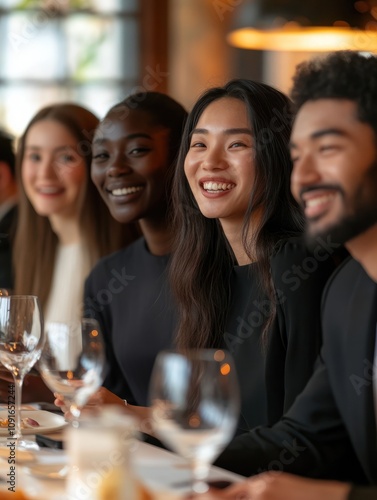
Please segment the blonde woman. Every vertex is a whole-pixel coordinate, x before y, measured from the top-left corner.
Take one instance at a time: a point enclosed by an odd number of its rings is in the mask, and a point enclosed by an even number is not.
[[[95,115],[83,107],[69,103],[49,106],[42,109],[33,117],[20,140],[16,164],[16,172],[19,185],[19,215],[13,251],[14,291],[18,294],[33,294],[39,297],[46,321],[51,320],[69,322],[81,315],[84,280],[99,258],[121,248],[134,239],[136,232],[129,226],[117,223],[111,216],[90,178],[91,152],[91,138],[99,122]],[[36,384],[26,381],[24,394],[28,400],[43,397],[32,389]]]

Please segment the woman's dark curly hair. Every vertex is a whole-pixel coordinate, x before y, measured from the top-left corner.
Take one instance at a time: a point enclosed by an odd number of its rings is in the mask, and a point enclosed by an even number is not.
[[[290,94],[294,104],[295,111],[299,110],[306,102],[321,99],[348,99],[356,102],[358,110],[358,117],[360,121],[369,124],[377,135],[377,58],[369,54],[349,51],[334,52],[323,58],[317,58],[299,64],[293,80],[293,86]]]

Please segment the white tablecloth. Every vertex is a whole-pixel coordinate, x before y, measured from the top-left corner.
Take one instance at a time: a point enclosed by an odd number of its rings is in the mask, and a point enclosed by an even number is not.
[[[141,479],[146,488],[151,491],[157,500],[167,500],[181,498],[189,491],[190,471],[185,461],[176,455],[167,451],[139,441],[135,441],[131,448],[131,462],[132,476]],[[22,488],[29,497],[41,500],[68,500],[65,481],[58,479],[43,479],[27,473],[27,466],[31,469],[38,459],[43,464],[59,463],[63,467],[67,460],[65,452],[56,450],[37,451],[36,459],[31,461],[23,461],[16,466],[18,488]],[[240,481],[241,477],[227,471],[212,466],[209,480],[219,480]],[[5,450],[0,461],[0,478],[7,478],[10,468]],[[0,494],[9,487],[6,483],[2,482],[0,486]]]

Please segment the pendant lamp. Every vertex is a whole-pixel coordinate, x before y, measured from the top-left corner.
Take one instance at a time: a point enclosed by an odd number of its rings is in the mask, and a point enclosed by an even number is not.
[[[313,52],[339,50],[353,50],[371,52],[377,52],[377,0],[243,0],[234,10],[234,29],[228,34],[227,39],[231,46],[247,49],[281,51],[308,51]]]

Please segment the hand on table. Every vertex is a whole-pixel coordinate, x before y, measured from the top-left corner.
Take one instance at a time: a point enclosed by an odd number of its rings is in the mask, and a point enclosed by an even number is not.
[[[141,407],[129,404],[126,405],[124,400],[120,398],[110,391],[103,387],[101,387],[89,400],[83,409],[82,412],[90,411],[104,405],[118,405],[127,413],[133,416],[138,420],[141,432],[150,432],[151,427],[150,422],[150,412],[148,407]],[[60,407],[65,412],[65,416],[69,417],[68,407],[64,404],[64,398],[55,393],[56,398],[54,402],[56,406]],[[148,426],[149,431],[145,430]]]
[[[191,497],[199,500],[218,500],[222,499],[235,500],[339,500],[346,500],[352,485],[334,481],[326,481],[309,479],[284,473],[276,472],[266,472],[258,475],[230,487],[224,490],[215,490],[211,489],[208,493]]]

